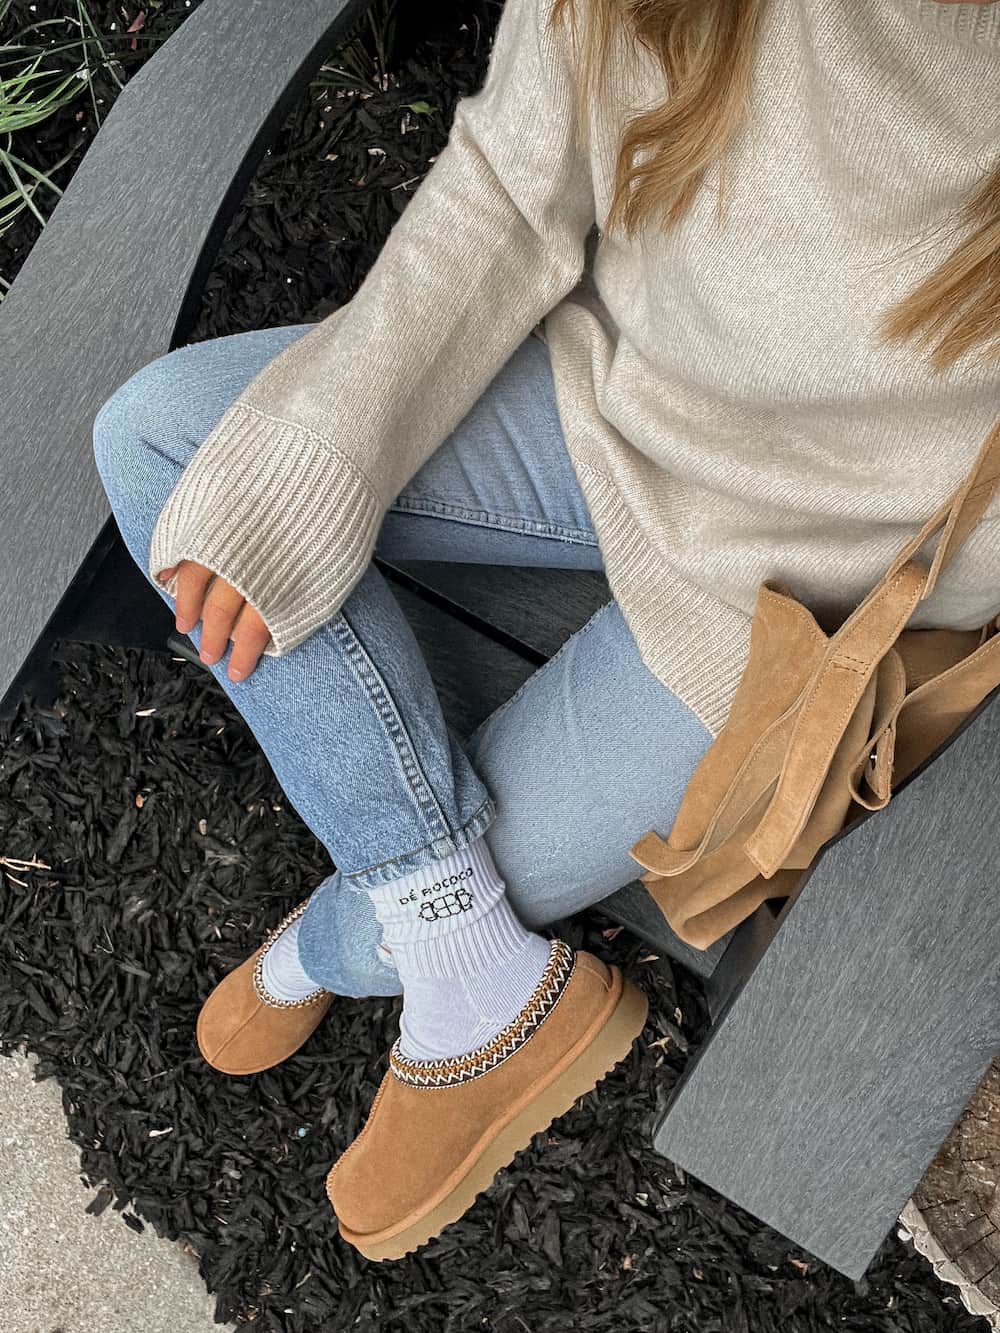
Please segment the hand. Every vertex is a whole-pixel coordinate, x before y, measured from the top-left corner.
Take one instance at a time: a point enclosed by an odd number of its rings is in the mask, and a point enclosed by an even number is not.
[[[235,588],[208,568],[191,560],[182,560],[176,565],[160,571],[158,577],[165,580],[178,571],[175,623],[179,632],[188,633],[201,618],[203,622],[200,650],[201,660],[210,665],[217,663],[225,653],[231,638],[234,644],[227,674],[232,681],[244,680],[254,670],[271,634],[258,613]]]

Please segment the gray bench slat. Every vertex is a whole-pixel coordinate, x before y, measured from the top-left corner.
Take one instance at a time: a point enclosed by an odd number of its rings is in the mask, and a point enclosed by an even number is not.
[[[286,8],[267,0],[206,0],[123,89],[0,308],[0,525],[7,555],[0,565],[0,702],[10,689],[108,518],[109,508],[93,461],[91,427],[97,408],[129,375],[182,339],[200,285],[255,165],[295,97],[367,6],[367,0],[297,0],[293,23]]]
[[[707,979],[713,976],[733,938],[732,932],[705,950],[697,949],[681,940],[673,933],[655,902],[640,881],[636,880],[600,902],[597,906],[616,922],[625,926],[649,945],[682,964],[697,975]],[[642,874],[641,867],[637,866],[638,873]]]
[[[992,699],[953,741],[898,791],[889,807],[864,819],[823,851],[751,976],[717,1025],[655,1133],[658,1151],[850,1277],[860,1277],[1000,1047],[1000,1000],[997,969],[1000,943],[996,866],[1000,852],[999,707]]]
[[[392,590],[412,627],[438,693],[446,721],[460,737],[467,735],[486,717],[514,693],[534,671],[532,664],[436,607],[425,602],[408,589],[392,585]]]

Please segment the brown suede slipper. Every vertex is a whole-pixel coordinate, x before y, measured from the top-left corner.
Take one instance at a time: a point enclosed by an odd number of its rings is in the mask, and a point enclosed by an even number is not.
[[[370,1260],[396,1259],[423,1245],[464,1214],[501,1168],[596,1084],[627,1054],[647,1018],[647,997],[615,968],[558,940],[553,942],[545,974],[521,1014],[489,1043],[463,1057],[443,1062],[413,1061],[401,1057],[398,1040],[390,1053],[390,1064],[361,1133],[330,1170],[326,1193],[338,1217],[341,1236]]]
[[[334,997],[332,993],[320,988],[301,1000],[285,1001],[269,995],[262,985],[261,970],[264,956],[282,932],[304,913],[307,903],[303,901],[272,931],[254,954],[220,981],[203,1004],[196,1026],[197,1045],[206,1062],[220,1072],[232,1075],[244,1075],[263,1071],[279,1064],[295,1052],[309,1037],[325,1015]]]

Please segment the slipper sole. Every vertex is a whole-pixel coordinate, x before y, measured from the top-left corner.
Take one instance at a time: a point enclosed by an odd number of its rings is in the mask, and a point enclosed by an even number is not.
[[[493,1137],[450,1193],[433,1208],[394,1234],[363,1235],[340,1226],[341,1236],[369,1260],[380,1261],[401,1258],[436,1237],[444,1228],[464,1215],[479,1194],[489,1187],[498,1171],[511,1163],[517,1153],[528,1146],[534,1136],[572,1108],[578,1099],[590,1091],[626,1056],[646,1023],[648,999],[633,983],[623,978],[622,990],[607,1019],[579,1055],[547,1084]],[[329,1178],[326,1190],[330,1198]]]

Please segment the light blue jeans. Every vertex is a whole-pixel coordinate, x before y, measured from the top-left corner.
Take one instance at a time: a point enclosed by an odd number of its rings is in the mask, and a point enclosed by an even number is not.
[[[637,878],[641,871],[627,849],[650,828],[668,833],[684,789],[712,737],[702,722],[646,669],[615,601],[609,601],[464,742],[450,733],[420,649],[391,589],[372,564],[336,615],[288,655],[262,657],[251,675],[237,684],[226,675],[229,652],[210,669],[254,733],[291,804],[327,848],[336,870],[314,891],[300,931],[300,960],[311,979],[342,996],[393,995],[402,991],[396,971],[379,956],[380,930],[366,890],[485,836],[517,913],[528,926],[539,927],[585,908]],[[603,568],[591,521],[562,437],[546,343],[534,331],[517,349],[469,413],[398,497],[382,524],[375,552],[388,558],[591,569]],[[303,324],[228,336],[181,347],[143,366],[102,405],[92,426],[96,464],[125,543],[150,583],[147,561],[152,528],[180,473],[230,403],[265,364],[313,325]],[[189,637],[200,646],[200,622]]]

